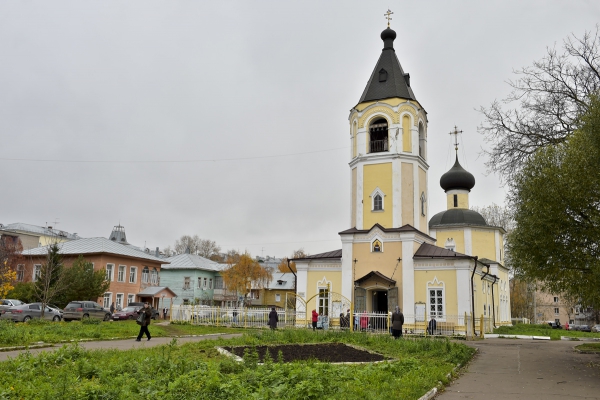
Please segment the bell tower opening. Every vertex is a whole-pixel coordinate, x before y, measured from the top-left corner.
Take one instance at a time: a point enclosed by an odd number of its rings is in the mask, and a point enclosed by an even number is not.
[[[382,118],[379,118],[373,122],[370,126],[369,131],[370,136],[369,147],[369,153],[374,153],[388,151],[388,121]]]

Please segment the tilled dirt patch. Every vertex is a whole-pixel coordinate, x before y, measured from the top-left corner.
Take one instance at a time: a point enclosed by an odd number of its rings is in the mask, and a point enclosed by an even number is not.
[[[289,362],[305,360],[316,360],[324,362],[372,362],[388,360],[391,359],[379,354],[359,349],[340,343],[321,343],[319,344],[296,344],[286,345],[252,346],[224,347],[222,348],[238,356],[243,358],[245,348],[255,348],[259,357],[259,362],[263,362],[267,350],[274,361],[278,361],[278,355],[281,350],[283,362]]]

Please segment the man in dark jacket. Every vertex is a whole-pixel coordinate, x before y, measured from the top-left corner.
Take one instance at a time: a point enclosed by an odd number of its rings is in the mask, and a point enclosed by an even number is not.
[[[153,311],[148,302],[145,302],[143,307],[137,312],[142,318],[140,325],[140,331],[136,340],[137,342],[141,341],[143,334],[146,334],[148,342],[152,338],[148,329],[152,316]]]
[[[404,323],[404,317],[401,311],[400,310],[399,306],[395,306],[395,310],[392,314],[391,318],[392,328],[392,334],[395,339],[397,339],[402,336],[402,327]]]
[[[269,314],[269,319],[268,324],[272,330],[277,328],[278,318],[277,312],[273,306]]]

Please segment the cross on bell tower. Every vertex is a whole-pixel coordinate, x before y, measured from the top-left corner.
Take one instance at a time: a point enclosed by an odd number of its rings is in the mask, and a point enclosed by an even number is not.
[[[388,28],[390,27],[390,21],[392,20],[391,15],[394,14],[389,8],[384,15],[384,16],[387,20]]]
[[[456,124],[453,131],[448,134],[453,135],[455,135],[455,139],[454,137],[455,142],[454,142],[456,154],[458,151],[458,134],[462,134],[463,132],[462,130],[458,131]]]

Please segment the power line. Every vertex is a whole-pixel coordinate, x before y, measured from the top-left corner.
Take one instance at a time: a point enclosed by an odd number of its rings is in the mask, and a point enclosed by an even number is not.
[[[166,164],[171,163],[176,164],[210,162],[222,162],[246,160],[263,159],[285,157],[319,153],[335,151],[350,148],[348,147],[341,147],[337,148],[333,148],[306,152],[256,156],[231,158],[211,159],[172,160],[70,160],[48,159],[13,158],[0,158],[0,161],[33,162],[69,163],[95,163],[118,164]]]

